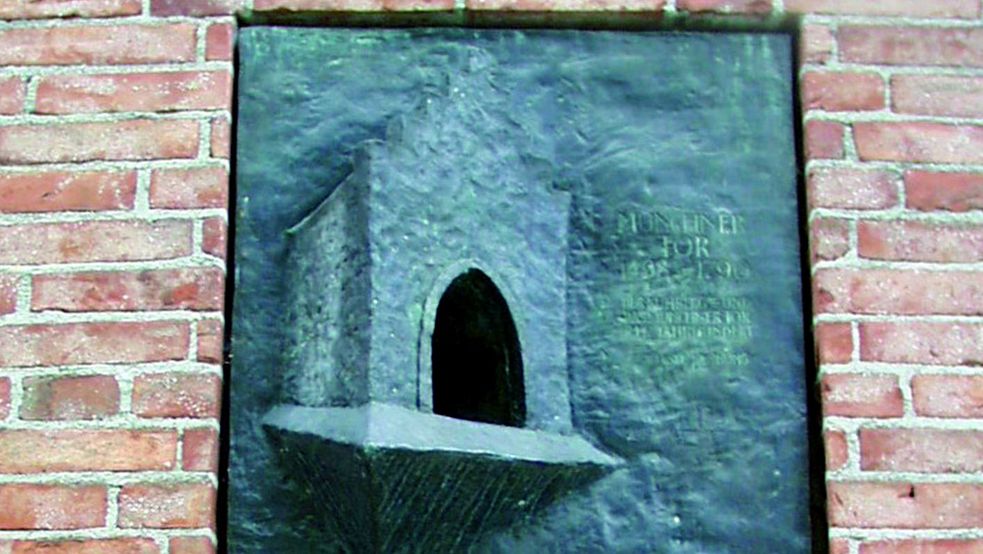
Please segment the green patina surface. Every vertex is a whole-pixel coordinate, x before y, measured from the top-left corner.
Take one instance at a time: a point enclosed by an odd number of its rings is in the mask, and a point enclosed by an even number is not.
[[[386,295],[387,306],[425,329],[429,311],[410,285],[437,277],[447,261],[435,250],[398,247],[400,234],[442,241],[511,269],[491,275],[498,285],[528,275],[543,256],[495,256],[542,229],[529,221],[551,221],[509,213],[512,230],[475,232],[464,225],[418,225],[452,193],[465,200],[482,186],[501,187],[500,206],[479,195],[458,209],[493,221],[495,212],[546,188],[570,193],[561,281],[535,278],[505,295],[517,323],[523,356],[528,428],[581,438],[625,462],[622,467],[545,505],[527,523],[485,535],[468,552],[635,553],[807,552],[810,547],[806,382],[789,40],[779,35],[440,30],[350,30],[249,28],[241,36],[237,167],[236,290],[233,336],[231,493],[229,547],[232,552],[342,551],[347,543],[324,521],[325,503],[309,495],[261,428],[263,415],[284,400],[283,370],[291,320],[287,230],[309,214],[358,167],[355,155],[371,141],[386,152],[409,152],[378,175],[409,180],[373,200],[388,258],[372,259],[371,267],[424,268]],[[377,373],[394,384],[365,395],[411,408],[419,387],[399,376],[400,368],[417,363],[418,341],[373,342],[372,359],[388,361]],[[524,322],[553,317],[534,294],[538,289],[563,299],[565,325],[527,336]],[[534,360],[561,340],[562,388]],[[485,489],[434,488],[434,503],[449,507]],[[436,120],[419,111],[429,101],[446,111]],[[411,468],[400,459],[386,458],[386,468]],[[453,147],[435,147],[443,136],[454,137]],[[383,324],[399,330],[401,315]]]

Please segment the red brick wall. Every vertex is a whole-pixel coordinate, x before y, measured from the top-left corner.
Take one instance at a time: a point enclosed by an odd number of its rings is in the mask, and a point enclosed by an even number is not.
[[[451,0],[6,0],[0,8],[0,105],[0,553],[207,553],[215,542],[216,469],[230,137],[234,14],[279,17],[297,12],[393,11],[451,11]],[[791,23],[801,30],[801,77],[817,346],[821,372],[832,552],[858,554],[983,553],[983,192],[983,24],[980,0],[466,0],[452,17],[504,12],[588,12],[632,15],[635,21],[678,21],[687,13],[726,27],[729,21],[752,21],[761,28]]]

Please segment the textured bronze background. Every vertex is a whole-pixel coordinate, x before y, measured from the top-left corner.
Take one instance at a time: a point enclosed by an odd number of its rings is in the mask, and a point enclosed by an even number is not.
[[[442,131],[489,122],[488,133],[531,175],[571,194],[565,298],[567,303],[566,350],[573,431],[626,462],[626,466],[556,502],[525,524],[488,538],[475,552],[635,553],[807,552],[809,543],[805,378],[789,40],[783,35],[607,33],[578,31],[346,30],[248,28],[241,35],[237,169],[236,292],[233,328],[232,440],[229,545],[232,552],[340,551],[342,543],[320,524],[318,497],[305,494],[273,451],[259,421],[282,397],[279,373],[286,318],[286,230],[305,217],[351,173],[353,153],[366,141],[393,137],[391,125],[430,99],[463,111],[441,123]],[[392,216],[392,229],[400,229],[400,217],[445,195],[449,182],[421,182],[424,193],[405,196]],[[499,149],[479,148],[452,162],[495,171],[504,160]],[[440,150],[419,151],[423,166],[444,155]],[[527,405],[549,406],[553,398],[537,398],[527,389]],[[505,182],[507,194],[523,195],[523,183]],[[413,251],[403,251],[406,264],[428,262]],[[537,349],[537,340],[522,340],[524,357]]]

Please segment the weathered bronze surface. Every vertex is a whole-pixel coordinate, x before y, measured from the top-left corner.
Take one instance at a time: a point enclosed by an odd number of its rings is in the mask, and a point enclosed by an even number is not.
[[[808,480],[802,311],[789,43],[786,36],[533,31],[288,29],[256,27],[241,33],[237,167],[236,282],[233,329],[232,428],[229,546],[231,552],[795,553],[809,550]],[[453,369],[482,375],[480,380],[463,379]]]

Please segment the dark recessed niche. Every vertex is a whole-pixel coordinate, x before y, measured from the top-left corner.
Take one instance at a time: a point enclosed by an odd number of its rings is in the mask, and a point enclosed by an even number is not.
[[[436,414],[461,419],[519,427],[525,422],[525,405],[521,351],[515,325],[505,299],[490,278],[480,270],[472,269],[454,279],[443,294],[437,308],[432,339],[433,391],[433,410]]]

